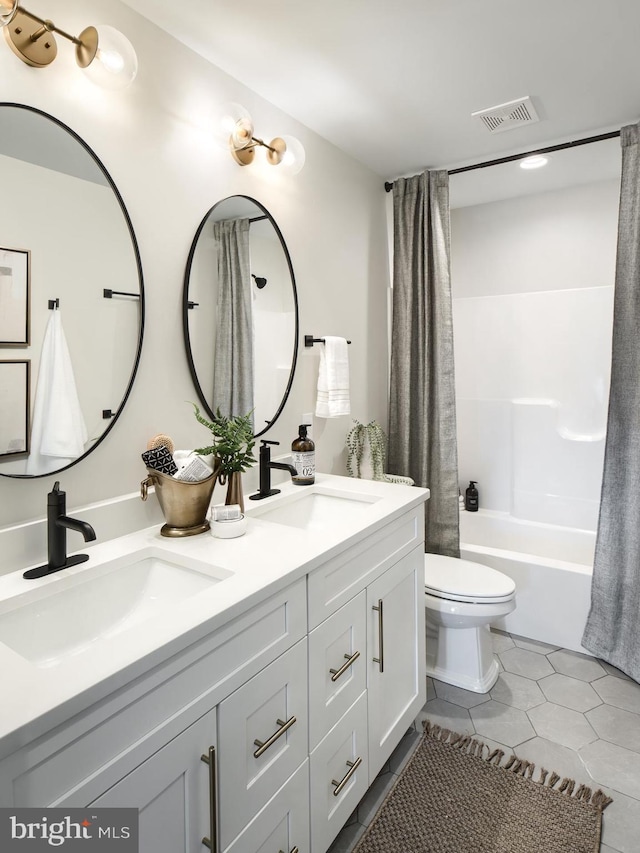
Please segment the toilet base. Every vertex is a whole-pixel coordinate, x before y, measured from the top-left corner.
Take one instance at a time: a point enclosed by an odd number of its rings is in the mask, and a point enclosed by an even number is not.
[[[477,693],[486,693],[494,686],[499,674],[499,664],[493,653],[491,637],[488,626],[475,627],[466,629],[445,627],[433,624],[427,615],[426,636],[426,669],[427,675],[439,681]]]

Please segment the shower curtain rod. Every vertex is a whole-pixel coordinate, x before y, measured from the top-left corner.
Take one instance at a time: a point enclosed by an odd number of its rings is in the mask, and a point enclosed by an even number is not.
[[[496,159],[454,169],[448,170],[448,175],[452,175],[514,161],[532,156],[545,154],[578,146],[614,138],[619,137],[622,131],[618,130],[594,136],[558,144],[518,154],[511,155]],[[390,192],[393,187],[393,182],[385,182],[384,186],[386,192]]]

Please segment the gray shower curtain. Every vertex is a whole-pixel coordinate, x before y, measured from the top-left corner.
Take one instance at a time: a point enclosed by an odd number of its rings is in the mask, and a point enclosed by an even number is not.
[[[459,557],[459,512],[450,262],[449,186],[447,171],[434,171],[393,182],[394,225],[393,308],[391,354],[389,445],[389,471],[412,477],[416,484],[431,489],[431,496],[426,505],[426,552]]]
[[[621,129],[622,167],[615,287],[611,381],[603,479],[592,585],[591,606],[582,642],[588,650],[640,681],[640,126],[632,125]]]
[[[215,339],[213,390],[214,411],[218,407],[224,416],[246,415],[254,409],[254,370],[252,302],[250,268],[249,219],[222,220],[214,224],[214,236],[216,241],[218,282],[217,323]]]

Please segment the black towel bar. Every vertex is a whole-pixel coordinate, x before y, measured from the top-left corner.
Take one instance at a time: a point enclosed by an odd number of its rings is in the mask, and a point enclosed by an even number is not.
[[[312,335],[304,335],[304,343],[305,347],[312,347],[316,343],[325,343],[325,338],[317,338]],[[346,340],[347,344],[351,344],[351,340]]]
[[[137,299],[141,298],[139,293],[123,292],[118,291],[109,289],[103,289],[103,297],[111,299],[114,295],[120,296],[124,296],[131,297]]]

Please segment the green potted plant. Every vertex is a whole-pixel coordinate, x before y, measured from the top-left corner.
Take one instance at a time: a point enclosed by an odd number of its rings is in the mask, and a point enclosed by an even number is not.
[[[210,421],[203,417],[198,406],[192,402],[196,420],[210,431],[212,440],[210,444],[194,451],[200,455],[215,455],[219,466],[219,482],[223,485],[227,484],[226,504],[238,504],[244,512],[241,474],[257,462],[252,452],[255,442],[251,414],[228,417],[224,415],[217,408],[214,418]]]

